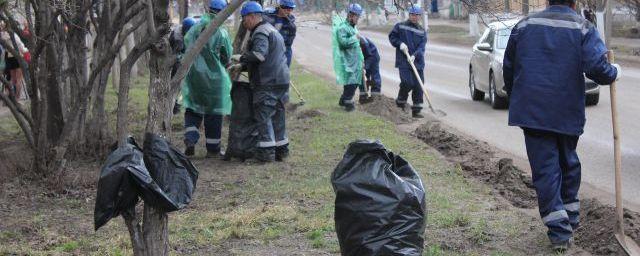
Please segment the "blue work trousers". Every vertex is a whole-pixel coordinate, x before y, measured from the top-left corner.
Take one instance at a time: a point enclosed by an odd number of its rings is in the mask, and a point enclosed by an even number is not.
[[[581,181],[581,165],[576,150],[579,136],[561,134],[548,131],[527,128],[523,128],[525,137],[526,149],[532,171],[533,184],[536,190],[540,215],[544,223],[548,228],[547,234],[552,243],[558,243],[563,242],[571,238],[579,223],[579,205],[578,193]]]
[[[205,135],[206,139],[206,147],[208,152],[220,152],[221,133],[223,117],[222,115],[213,115],[196,113],[191,109],[186,109],[184,119],[184,128],[185,126],[184,141],[186,146],[195,146],[200,138],[199,130],[202,123],[204,122]]]
[[[371,94],[374,95],[380,95],[381,93],[381,78],[379,68],[380,67],[376,65],[372,65],[367,69],[366,70],[366,76],[367,84],[371,86]]]
[[[399,105],[404,106],[407,102],[409,94],[410,92],[412,95],[412,102],[413,104],[411,108],[415,112],[420,112],[423,107],[424,97],[422,88],[419,82],[416,78],[413,70],[409,69],[400,68],[399,70],[401,83],[400,84],[400,88],[396,102]],[[422,69],[417,70],[420,75],[421,80],[424,81],[424,73]]]

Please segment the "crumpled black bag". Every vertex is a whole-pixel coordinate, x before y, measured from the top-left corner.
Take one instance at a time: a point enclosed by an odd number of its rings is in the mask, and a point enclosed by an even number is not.
[[[162,137],[146,133],[144,145],[144,153],[132,138],[129,138],[129,143],[125,146],[114,150],[108,157],[102,168],[98,185],[96,201],[94,212],[94,226],[96,231],[111,219],[126,211],[132,212],[140,197],[148,204],[168,212],[181,209],[190,203],[196,186],[198,172],[187,157],[173,147]]]
[[[149,175],[143,160],[143,153],[133,138],[129,138],[129,142],[126,146],[116,149],[108,156],[106,161],[102,168],[98,184],[96,201],[94,211],[94,226],[96,230],[107,223],[111,219],[126,211],[131,211],[138,201],[137,181],[131,177],[131,172],[144,175],[145,173]]]
[[[159,192],[155,187],[153,183],[143,182],[138,183],[145,189],[141,189],[141,196],[145,202],[169,212],[178,210],[183,208],[191,202],[193,194],[195,190],[198,176],[198,171],[188,158],[181,152],[169,144],[166,139],[155,134],[145,133],[144,150],[144,159],[151,178],[159,188]]]
[[[391,255],[422,255],[424,244],[424,237],[426,210],[426,198],[425,191],[420,178],[412,166],[402,158],[387,150],[379,141],[363,140],[358,140],[350,144],[342,160],[335,169],[331,179],[336,196],[335,205],[335,226],[341,250],[342,256]]]
[[[253,115],[253,92],[249,83],[244,82],[234,81],[231,92],[232,103],[232,111],[230,117],[229,133],[227,147],[225,153],[225,159],[229,160],[234,157],[242,160],[247,159],[252,157],[258,140],[258,128]]]

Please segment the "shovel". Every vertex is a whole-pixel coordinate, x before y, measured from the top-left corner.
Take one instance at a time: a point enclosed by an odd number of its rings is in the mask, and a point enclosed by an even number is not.
[[[633,239],[625,235],[624,230],[624,219],[623,212],[621,170],[621,155],[620,140],[617,109],[616,88],[616,82],[614,81],[610,86],[611,107],[612,115],[613,132],[614,142],[615,175],[616,210],[617,221],[615,229],[615,238],[629,256],[640,256],[640,248]],[[609,63],[614,63],[614,56],[613,51],[609,51],[607,55]]]
[[[290,84],[292,88],[293,88],[297,95],[300,101],[298,104],[301,106],[305,104],[306,103],[301,93],[296,87],[293,82],[294,81],[290,81]]]
[[[434,109],[433,105],[432,104],[431,99],[429,94],[424,86],[424,84],[414,64],[411,60],[410,55],[407,50],[403,50],[407,60],[412,68],[413,71],[416,78],[419,82],[421,87],[422,88],[429,107],[429,108],[433,114],[437,117],[443,117],[447,114],[443,111],[438,109]]]

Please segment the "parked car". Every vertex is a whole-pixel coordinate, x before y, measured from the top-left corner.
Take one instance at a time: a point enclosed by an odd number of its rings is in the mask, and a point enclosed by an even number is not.
[[[469,87],[472,100],[477,101],[482,101],[485,97],[485,93],[489,95],[491,106],[495,109],[503,109],[508,107],[508,98],[504,86],[502,65],[505,51],[511,30],[517,23],[518,19],[511,20],[491,22],[480,38],[473,47],[473,51],[469,66]],[[599,101],[600,86],[591,80],[586,79],[586,106],[597,105]]]

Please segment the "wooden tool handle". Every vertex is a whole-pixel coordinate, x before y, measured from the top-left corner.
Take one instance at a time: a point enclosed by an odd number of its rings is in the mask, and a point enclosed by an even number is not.
[[[611,105],[612,121],[613,131],[614,147],[615,181],[616,204],[617,226],[617,231],[624,235],[623,216],[622,187],[621,176],[621,155],[620,138],[618,120],[617,102],[616,91],[616,82],[614,81],[610,86],[610,97]],[[607,56],[609,63],[614,63],[615,59],[613,51],[609,50]]]

